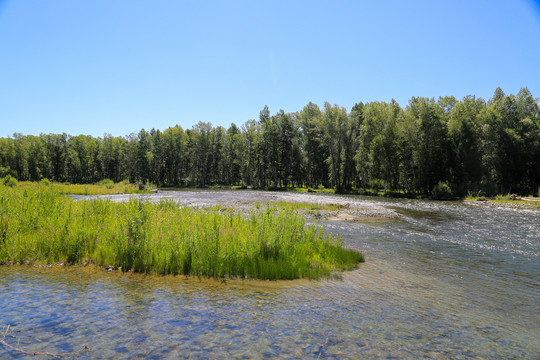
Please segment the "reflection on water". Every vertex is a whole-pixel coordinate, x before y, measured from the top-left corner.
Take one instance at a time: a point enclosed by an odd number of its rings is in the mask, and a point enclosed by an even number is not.
[[[332,196],[330,201],[362,202],[369,206],[390,206],[404,216],[400,220],[356,222],[326,222],[322,224],[328,231],[342,234],[347,245],[361,250],[366,254],[366,263],[336,280],[264,282],[232,280],[225,283],[215,280],[135,275],[78,267],[58,268],[0,267],[0,327],[10,325],[10,335],[17,337],[5,340],[28,351],[77,352],[87,345],[89,350],[79,353],[80,358],[281,358],[346,359],[371,358],[503,358],[508,359],[539,358],[540,300],[540,213],[476,207],[462,204],[404,200],[390,201]],[[19,354],[0,347],[0,359],[24,358]],[[238,193],[220,192],[219,197],[239,198]],[[294,196],[295,201],[307,201],[301,194]]]

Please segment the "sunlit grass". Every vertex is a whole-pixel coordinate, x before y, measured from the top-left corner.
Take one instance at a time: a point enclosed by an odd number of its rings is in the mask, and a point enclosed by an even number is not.
[[[46,180],[39,183],[33,182],[19,182],[18,187],[25,189],[33,189],[45,186],[51,187],[56,192],[61,195],[100,195],[123,194],[128,194],[145,193],[149,190],[139,190],[137,185],[126,182],[113,183],[112,181],[104,181],[98,184],[75,184],[53,183]]]
[[[0,263],[47,263],[92,264],[117,267],[125,271],[164,274],[181,274],[195,276],[273,279],[316,278],[330,276],[333,272],[355,268],[364,257],[356,251],[344,249],[342,239],[331,236],[315,224],[308,226],[294,210],[272,205],[254,211],[248,215],[230,210],[195,209],[183,207],[172,201],[163,201],[155,204],[140,199],[117,203],[105,199],[82,201],[75,201],[61,195],[54,186],[41,185],[28,187],[20,186],[12,188],[0,185]]]

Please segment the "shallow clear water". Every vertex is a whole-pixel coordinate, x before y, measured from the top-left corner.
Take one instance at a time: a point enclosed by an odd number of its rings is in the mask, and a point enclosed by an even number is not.
[[[540,212],[489,208],[459,203],[404,200],[383,200],[345,196],[237,191],[195,191],[150,195],[152,199],[168,196],[192,205],[204,206],[230,200],[247,201],[278,200],[349,203],[369,207],[388,207],[402,215],[399,219],[368,219],[362,223],[329,221],[322,224],[331,233],[342,234],[347,246],[361,250],[367,258],[358,270],[344,273],[341,280],[267,282],[234,280],[223,283],[219,281],[137,275],[74,267],[33,268],[25,267],[0,267],[0,327],[11,326],[6,341],[27,351],[77,352],[79,358],[312,358],[353,359],[364,358],[539,359],[540,353]],[[0,345],[0,359],[23,358],[21,354]]]

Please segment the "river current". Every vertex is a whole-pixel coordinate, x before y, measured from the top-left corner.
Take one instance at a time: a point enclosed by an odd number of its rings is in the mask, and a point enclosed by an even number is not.
[[[517,210],[477,206],[473,204],[411,200],[390,200],[360,197],[297,193],[273,193],[249,191],[181,191],[146,195],[151,201],[167,197],[191,206],[209,206],[225,201],[292,201],[346,203],[367,208],[388,209],[399,214],[398,218],[373,218],[358,222],[324,221],[320,225],[333,234],[342,235],[345,245],[363,252],[367,260],[358,269],[341,274],[341,279],[277,281],[187,279],[183,277],[128,274],[87,267],[50,267],[0,266],[0,330],[5,342],[28,352],[72,353],[76,358],[142,358],[147,359],[206,358],[401,359],[540,359],[540,211]],[[29,356],[0,344],[0,359],[17,359]],[[113,197],[116,201],[126,200],[125,196]]]

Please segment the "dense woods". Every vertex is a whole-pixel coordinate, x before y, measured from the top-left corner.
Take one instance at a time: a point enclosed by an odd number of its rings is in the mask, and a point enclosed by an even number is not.
[[[24,135],[17,133],[12,137],[0,139],[0,177],[10,175],[20,180],[38,181],[44,178],[57,182],[94,183],[105,179],[150,182],[163,186],[237,185],[258,188],[300,186],[333,188],[338,191],[354,189],[377,189],[414,194],[429,194],[435,189],[451,191],[454,196],[462,196],[468,193],[491,195],[501,193],[537,194],[540,186],[540,126],[539,103],[525,87],[515,95],[505,95],[499,87],[489,101],[469,95],[460,101],[452,97],[429,98],[413,97],[404,109],[396,101],[358,103],[349,112],[344,108],[327,103],[321,108],[311,102],[297,113],[286,113],[281,110],[272,116],[266,105],[256,120],[249,120],[239,127],[233,124],[227,129],[200,122],[188,130],[178,126],[163,130],[142,130],[124,137],[54,134]]]

